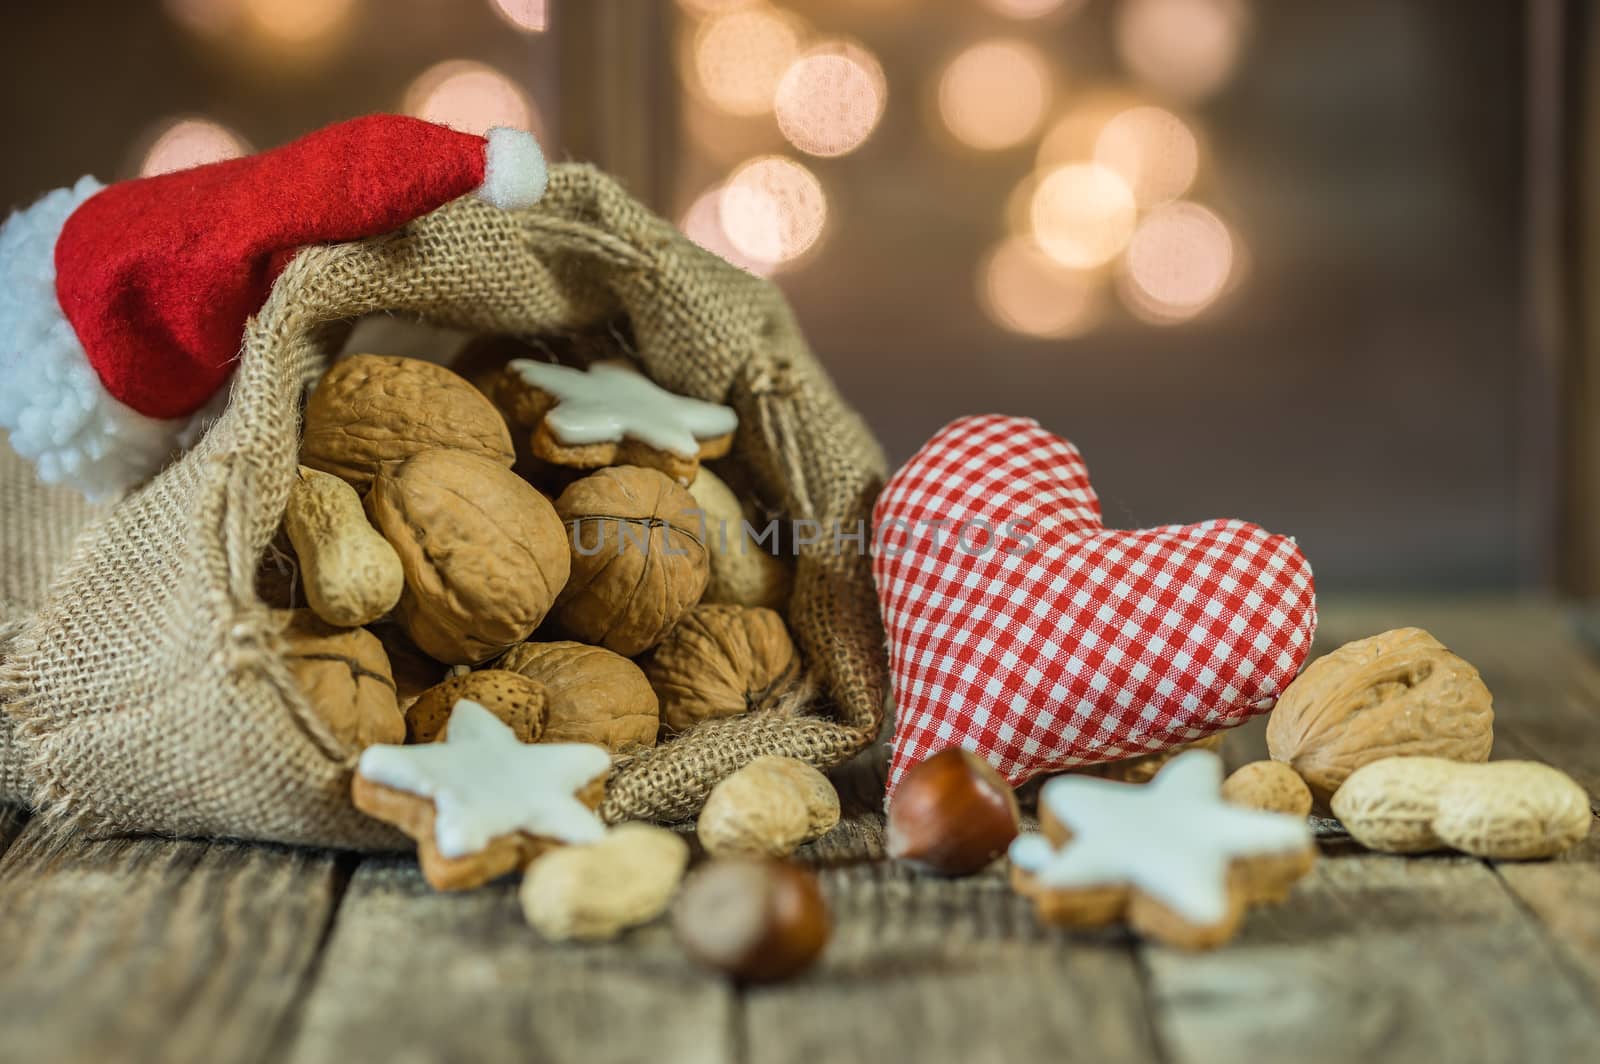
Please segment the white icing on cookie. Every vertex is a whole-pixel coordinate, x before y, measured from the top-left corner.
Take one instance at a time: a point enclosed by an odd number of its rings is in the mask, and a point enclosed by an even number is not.
[[[408,746],[373,745],[359,757],[358,774],[376,783],[435,800],[435,843],[442,857],[459,858],[483,849],[493,838],[519,831],[568,843],[589,843],[602,837],[605,829],[597,816],[576,797],[577,792],[611,768],[610,754],[600,746],[573,743],[523,744],[511,728],[480,704],[463,698],[454,705],[443,741]]]
[[[1229,865],[1235,858],[1299,852],[1312,844],[1308,826],[1302,818],[1241,808],[1224,802],[1218,795],[1224,771],[1220,757],[1199,749],[1174,757],[1149,784],[1139,785],[1079,776],[1064,776],[1051,780],[1041,789],[1040,800],[1074,837],[1058,851],[1042,835],[1026,834],[1011,844],[1011,862],[1034,875],[1041,886],[1061,888],[1085,888],[1126,885],[1156,899],[1193,924],[1212,925],[1227,915]]]
[[[688,459],[699,455],[699,441],[726,435],[737,428],[737,415],[728,407],[665,391],[624,361],[601,361],[585,371],[562,365],[518,359],[508,363],[526,383],[553,396],[558,404],[545,416],[545,424],[560,443],[572,445],[619,442],[627,437]]]

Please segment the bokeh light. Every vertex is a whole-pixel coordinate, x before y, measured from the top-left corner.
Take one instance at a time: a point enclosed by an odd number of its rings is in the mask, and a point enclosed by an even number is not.
[[[1040,338],[1064,338],[1089,333],[1102,320],[1104,309],[1103,284],[1095,273],[1067,268],[1054,261],[1029,240],[1009,237],[981,261],[977,278],[979,302],[997,324],[1011,331]]]
[[[209,119],[185,118],[170,121],[153,136],[139,166],[139,176],[152,176],[249,154],[250,148],[240,136],[225,126]]]
[[[1150,212],[1140,223],[1129,244],[1119,280],[1119,293],[1130,311],[1142,319],[1157,324],[1173,324],[1190,319],[1213,303],[1226,288],[1234,268],[1235,244],[1227,225],[1213,212],[1193,202],[1177,202]]]
[[[740,254],[756,262],[776,265],[792,262],[807,252],[822,235],[829,210],[820,181],[804,166],[783,156],[768,156],[751,160],[739,168],[727,181],[718,200],[720,222],[726,237]]]
[[[1195,135],[1177,115],[1159,107],[1141,106],[1122,112],[1105,124],[1096,141],[1094,160],[1118,173],[1128,185],[1138,206],[1149,207],[1170,201],[1182,195],[1194,181],[1198,169],[1199,153]]]
[[[1234,69],[1242,47],[1248,14],[1240,0],[1125,0],[1119,9],[1116,31],[1117,47],[1124,62],[1137,77],[1150,85],[1182,99],[1195,100],[1208,96],[1224,84]]]
[[[1028,138],[1039,126],[1051,96],[1051,77],[1048,65],[1037,49],[1022,41],[1005,39],[980,42],[961,53],[946,66],[938,86],[938,109],[947,128],[960,142],[979,150],[998,150],[1013,147]]]
[[[1075,97],[1066,113],[1052,123],[1041,138],[1037,153],[1037,165],[1043,170],[1070,163],[1092,161],[1098,140],[1106,125],[1119,114],[1140,104],[1137,98],[1126,92],[1100,89]]]
[[[774,108],[777,123],[785,138],[798,149],[812,155],[828,157],[843,155],[855,149],[869,137],[882,116],[886,101],[886,80],[876,58],[863,47],[847,41],[815,47],[794,62],[780,80],[776,90]]]
[[[696,31],[692,46],[693,83],[709,103],[733,115],[764,115],[772,109],[778,83],[800,52],[801,32],[795,18],[768,6],[741,8],[707,19]]]
[[[252,26],[266,37],[284,45],[303,46],[326,39],[343,29],[352,13],[355,0],[243,0],[245,12]]]
[[[498,15],[511,26],[524,33],[535,33],[542,32],[548,28],[548,19],[547,0],[489,0]]]
[[[699,16],[714,15],[728,12],[739,8],[753,6],[763,1],[761,0],[678,0],[679,6],[689,14]]]
[[[1138,214],[1132,193],[1119,174],[1097,163],[1078,163],[1060,167],[1046,173],[1039,181],[1031,202],[1032,235],[1044,252],[1063,266],[1087,270],[1108,262],[1124,249],[1133,233]]]
[[[1032,239],[1033,227],[1032,211],[1033,207],[1033,200],[1042,177],[1047,171],[1033,171],[1023,177],[1013,188],[1007,197],[1004,210],[1006,232],[1012,236]]]
[[[1081,6],[1085,0],[983,0],[986,7],[1000,15],[1016,19],[1030,19],[1037,18],[1065,9],[1070,12]]]
[[[719,185],[707,190],[694,200],[680,221],[679,228],[695,243],[736,266],[761,276],[771,275],[775,263],[757,261],[742,254],[728,238],[721,221],[721,199],[723,188]]]
[[[417,77],[405,91],[403,107],[408,114],[470,133],[483,134],[492,126],[504,126],[541,132],[533,105],[522,89],[503,73],[485,64],[470,60],[448,60],[429,68]]]
[[[210,36],[220,36],[235,26],[242,12],[242,0],[165,0],[164,5],[170,16],[188,29]]]

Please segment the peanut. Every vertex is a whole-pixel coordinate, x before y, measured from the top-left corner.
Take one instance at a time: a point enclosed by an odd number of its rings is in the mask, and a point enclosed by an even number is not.
[[[548,939],[596,941],[613,938],[627,928],[650,921],[664,912],[687,866],[689,851],[683,838],[672,831],[641,823],[625,823],[611,830],[601,841],[591,845],[562,847],[546,853],[529,867],[519,894],[526,919]]]
[[[395,608],[404,587],[404,574],[397,551],[369,524],[359,497],[351,486],[338,477],[302,466],[290,493],[284,520],[285,529],[299,559],[307,603],[322,621],[341,627],[357,627],[373,622]]]
[[[1550,766],[1522,760],[1476,764],[1429,757],[1392,757],[1373,762],[1353,772],[1332,799],[1333,811],[1356,840],[1371,849],[1396,853],[1412,853],[1448,847],[1484,858],[1523,859],[1554,856],[1585,838],[1592,820],[1587,795],[1574,780]]]

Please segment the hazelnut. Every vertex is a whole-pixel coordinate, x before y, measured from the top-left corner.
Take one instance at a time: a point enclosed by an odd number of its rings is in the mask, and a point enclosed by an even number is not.
[[[1247,763],[1231,774],[1221,785],[1220,794],[1225,801],[1248,808],[1291,815],[1303,818],[1310,815],[1313,805],[1312,795],[1307,785],[1290,766],[1282,762],[1269,760]]]
[[[1003,853],[1019,832],[1020,811],[1012,788],[987,761],[961,748],[949,748],[912,767],[896,789],[888,809],[887,847],[891,857],[948,877],[976,874]]]
[[[791,977],[807,967],[822,952],[829,934],[828,911],[815,877],[805,869],[784,862],[718,858],[688,877],[673,913],[674,928],[681,944],[695,960],[744,982],[769,982]]]

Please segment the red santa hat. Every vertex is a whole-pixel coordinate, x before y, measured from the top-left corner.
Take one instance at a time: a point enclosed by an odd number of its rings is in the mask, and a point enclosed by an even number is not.
[[[403,116],[375,115],[343,122],[259,155],[107,186],[88,176],[15,213],[0,228],[0,423],[16,452],[33,461],[43,481],[72,485],[92,497],[109,497],[145,479],[195,436],[218,405],[238,355],[246,320],[262,306],[277,275],[299,247],[381,235],[470,192],[500,208],[526,207],[541,198],[548,179],[543,155],[530,133],[497,127],[484,138]]]

